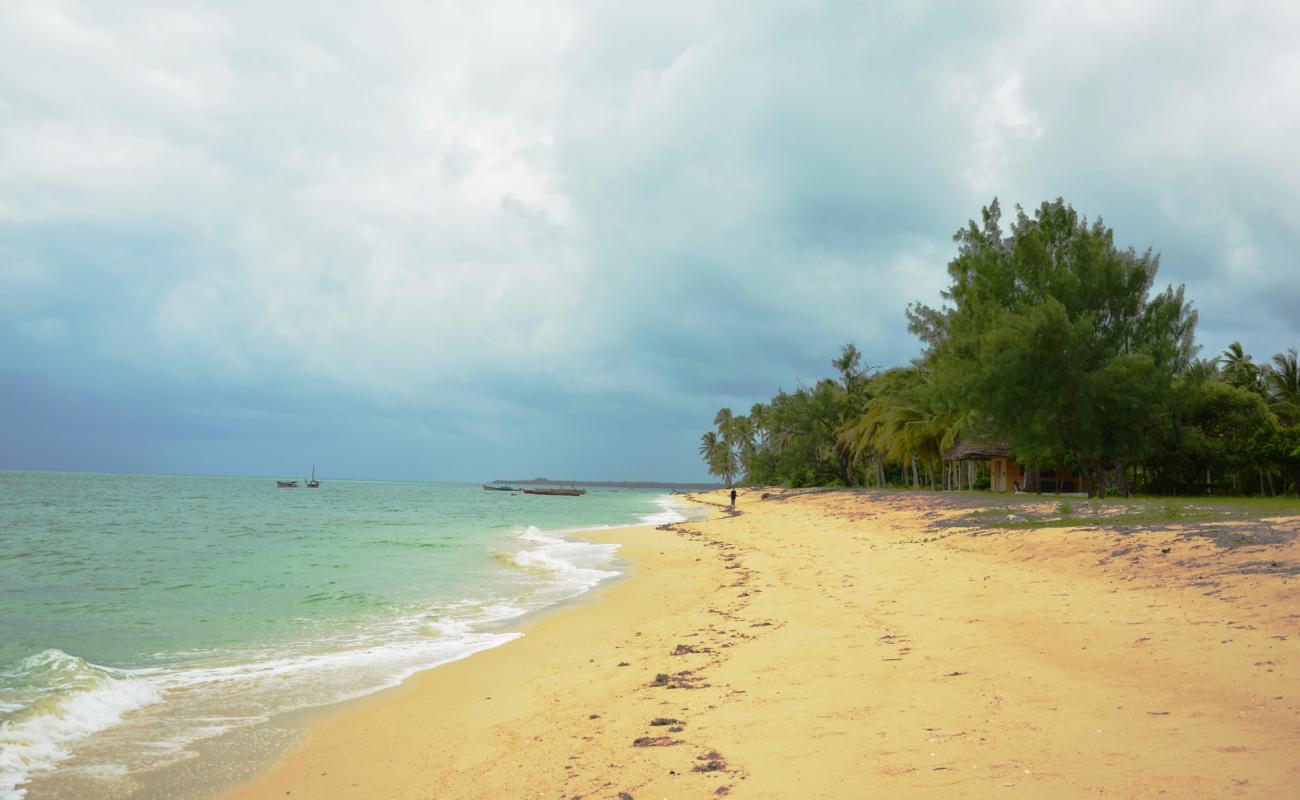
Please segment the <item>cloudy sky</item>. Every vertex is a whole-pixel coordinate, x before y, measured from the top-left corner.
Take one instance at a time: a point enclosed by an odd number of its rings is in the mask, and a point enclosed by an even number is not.
[[[1163,253],[1161,282],[1184,283],[1201,316],[1198,339],[1208,355],[1237,338],[1260,360],[1300,342],[1300,8],[1291,2],[1014,3],[758,2],[282,3],[0,1],[0,468],[296,475],[314,463],[325,477],[473,480],[514,477],[704,479],[695,446],[721,405],[739,408],[827,374],[839,344],[855,341],[873,365],[902,365],[920,351],[905,329],[905,304],[938,301],[955,230],[993,198],[1027,207],[1058,196],[1114,227],[1118,242]]]

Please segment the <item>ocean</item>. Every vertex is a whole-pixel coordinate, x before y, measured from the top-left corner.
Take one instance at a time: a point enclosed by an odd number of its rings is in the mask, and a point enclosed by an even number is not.
[[[681,520],[687,511],[662,492],[596,489],[581,497],[552,497],[484,491],[479,485],[326,480],[319,489],[277,489],[274,479],[0,471],[0,800],[184,795],[182,783],[163,793],[149,776],[188,774],[202,784],[212,742],[228,742],[237,762],[287,746],[266,723],[286,713],[332,704],[395,685],[411,674],[515,639],[520,617],[576,598],[621,571],[615,547],[565,537],[567,531]]]

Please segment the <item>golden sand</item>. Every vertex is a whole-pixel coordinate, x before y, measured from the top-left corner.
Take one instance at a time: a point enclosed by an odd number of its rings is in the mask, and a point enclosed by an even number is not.
[[[631,798],[1186,797],[1300,797],[1300,594],[1293,574],[1300,561],[1293,535],[1233,548],[1177,532],[1050,529],[984,532],[928,527],[958,513],[919,495],[814,494],[762,501],[745,491],[739,514],[674,526],[675,530],[625,529],[583,536],[619,542],[635,564],[631,578],[601,591],[595,599],[543,618],[519,641],[416,676],[403,687],[328,719],[313,730],[304,746],[230,798]],[[1297,519],[1274,522],[1274,531],[1294,531]]]

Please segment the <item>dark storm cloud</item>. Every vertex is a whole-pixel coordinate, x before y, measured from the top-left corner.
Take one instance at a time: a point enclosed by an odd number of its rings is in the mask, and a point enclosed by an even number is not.
[[[17,4],[0,34],[0,389],[7,426],[0,434],[0,466],[294,474],[313,460],[338,475],[451,479],[531,476],[703,478],[694,447],[720,405],[738,409],[826,375],[840,344],[854,340],[872,365],[904,364],[920,350],[904,327],[908,301],[938,302],[955,230],[996,195],[1008,211],[1060,196],[1114,227],[1119,243],[1162,252],[1161,282],[1184,283],[1199,309],[1206,354],[1238,338],[1260,359],[1300,342],[1299,173],[1291,167],[1300,133],[1300,16],[1283,4],[1041,4],[798,3],[500,4],[490,11],[451,4],[397,3],[366,14],[333,2],[286,10],[244,5],[139,4]]]

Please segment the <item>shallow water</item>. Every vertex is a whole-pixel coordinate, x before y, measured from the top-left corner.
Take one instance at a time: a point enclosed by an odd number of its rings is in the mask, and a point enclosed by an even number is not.
[[[578,498],[487,492],[477,485],[325,481],[320,489],[278,489],[271,479],[0,472],[0,800],[22,798],[33,776],[75,772],[79,790],[118,796],[141,775],[193,757],[204,742],[228,731],[254,728],[276,714],[336,702],[396,684],[411,673],[515,638],[510,622],[523,614],[565,601],[618,574],[615,547],[570,540],[558,531],[680,519],[670,500],[655,492],[596,490]]]

